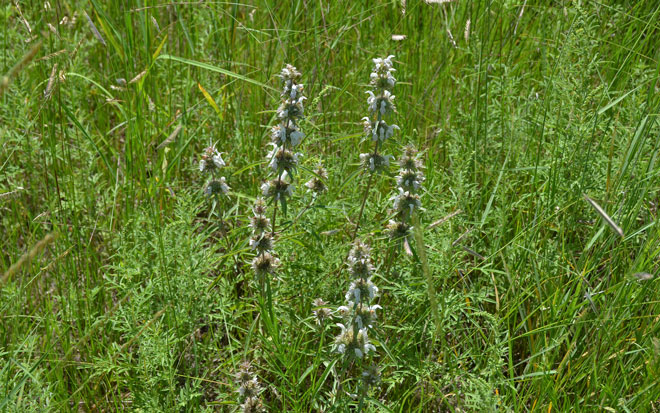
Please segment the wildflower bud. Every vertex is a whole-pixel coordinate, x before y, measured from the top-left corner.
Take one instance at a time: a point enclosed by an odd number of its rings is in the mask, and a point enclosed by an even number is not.
[[[253,211],[255,215],[264,215],[266,212],[266,204],[263,198],[257,198],[254,206]]]
[[[315,308],[312,312],[315,318],[318,325],[323,325],[328,318],[329,320],[332,316],[332,311],[326,307],[327,303],[321,298],[316,298],[312,303]]]
[[[371,172],[375,172],[383,170],[389,168],[390,160],[392,157],[391,155],[387,155],[383,156],[379,154],[367,153],[361,153],[360,156],[361,166],[365,169]]]
[[[280,260],[267,251],[262,254],[258,255],[253,259],[252,263],[252,267],[257,277],[263,277],[271,275],[275,273],[280,264]]]
[[[415,209],[421,210],[421,205],[420,196],[409,191],[399,188],[399,194],[392,197],[394,210],[399,213],[412,215]]]
[[[269,156],[271,160],[269,165],[273,171],[287,171],[290,176],[297,169],[299,153],[295,153],[283,147],[274,147]]]
[[[316,194],[320,194],[327,191],[327,187],[323,181],[328,179],[328,175],[326,169],[319,165],[314,171],[315,176],[307,182],[306,181],[305,185],[308,189]]]
[[[241,386],[249,381],[253,380],[256,376],[254,374],[251,369],[251,364],[247,361],[245,361],[240,364],[238,372],[235,375],[236,380],[238,385]]]
[[[401,221],[389,220],[386,230],[387,233],[391,239],[397,239],[401,238],[406,237],[411,233],[412,227],[405,222]]]
[[[221,176],[219,180],[213,180],[208,183],[205,192],[208,196],[220,195],[224,195],[229,192],[230,188],[226,183],[226,178]]]
[[[270,220],[263,215],[256,215],[251,217],[249,226],[255,234],[259,234],[267,231],[270,226]]]
[[[250,238],[249,243],[250,247],[255,250],[260,254],[266,253],[267,252],[271,252],[273,249],[273,242],[271,234],[267,232],[260,233],[256,233]]]
[[[294,185],[285,181],[284,179],[280,178],[276,178],[262,184],[261,188],[263,196],[267,198],[273,198],[276,200],[280,200],[292,196],[294,188]]]
[[[424,174],[419,170],[409,169],[405,169],[400,171],[399,175],[397,177],[397,185],[405,191],[409,191],[414,192],[418,191],[422,183],[425,179]]]

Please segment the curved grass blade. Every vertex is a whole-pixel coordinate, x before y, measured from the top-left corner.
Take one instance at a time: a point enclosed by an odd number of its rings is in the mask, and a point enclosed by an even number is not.
[[[206,63],[201,62],[179,57],[166,54],[164,54],[157,57],[157,60],[169,60],[197,67],[219,73],[262,87],[262,88],[277,92],[279,93],[279,91],[272,87],[266,84],[231,71]]]

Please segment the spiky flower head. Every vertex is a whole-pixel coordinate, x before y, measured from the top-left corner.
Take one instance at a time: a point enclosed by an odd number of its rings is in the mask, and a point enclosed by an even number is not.
[[[279,76],[282,80],[284,84],[284,91],[287,92],[291,87],[291,86],[299,81],[302,75],[295,67],[289,64],[287,64],[280,72]]]
[[[253,208],[253,213],[256,215],[264,215],[266,212],[266,203],[264,199],[260,197],[259,197],[255,200],[255,204]]]
[[[360,278],[355,280],[351,283],[348,291],[345,296],[346,301],[353,304],[360,303],[361,299],[372,300],[378,293],[378,289],[373,282],[369,279]]]
[[[374,67],[370,77],[373,88],[390,90],[394,87],[396,80],[392,74],[395,70],[391,59],[395,56],[391,55],[386,58],[379,58],[373,59]]]
[[[337,326],[341,328],[341,333],[335,338],[336,351],[349,357],[354,357],[361,359],[371,351],[375,351],[375,346],[369,342],[368,333],[366,328],[358,329],[356,335],[353,328],[337,322]]]
[[[273,198],[276,200],[280,200],[292,196],[294,188],[294,184],[287,182],[284,178],[287,173],[283,173],[281,177],[273,179],[262,184],[261,188],[263,196],[267,198]]]
[[[256,276],[261,278],[275,274],[276,271],[280,265],[280,260],[267,251],[262,254],[258,255],[253,259],[252,264],[253,271],[254,271]]]
[[[298,119],[303,117],[304,111],[304,101],[307,97],[301,96],[295,99],[293,98],[289,99],[283,102],[278,109],[277,112],[279,119],[288,119],[294,122]],[[302,91],[302,88],[299,90]]]
[[[318,325],[323,325],[326,321],[332,317],[332,311],[327,306],[327,302],[320,298],[316,298],[318,299],[313,300],[312,304],[315,308],[312,311]]]
[[[388,125],[386,121],[382,120],[378,121],[371,121],[368,117],[364,117],[363,120],[365,136],[369,138],[373,141],[377,141],[377,140],[382,142],[392,137],[395,130],[401,129],[396,125]]]
[[[205,192],[208,196],[221,195],[225,195],[229,192],[231,188],[226,184],[226,177],[220,177],[220,179],[212,180],[208,183],[206,187]]]
[[[209,147],[205,148],[202,154],[199,166],[200,172],[213,172],[225,166],[226,165],[224,161],[221,156],[221,154],[215,147],[215,145],[210,145]]]
[[[393,205],[394,210],[400,213],[405,214],[412,215],[415,209],[421,210],[421,203],[419,195],[403,189],[399,187],[399,194],[395,195],[390,199],[394,200]]]
[[[394,71],[392,60],[395,56],[394,55],[390,55],[385,58],[376,58],[372,59],[374,65],[373,72],[379,74],[387,73]]]
[[[255,375],[252,379],[241,384],[241,385],[237,391],[241,397],[251,398],[255,398],[258,396],[262,389]]]
[[[300,154],[284,148],[275,146],[271,152],[270,151],[269,157],[271,160],[269,164],[270,168],[275,172],[279,172],[286,171],[289,175],[293,175],[297,168],[298,164],[298,159]]]
[[[258,397],[249,397],[240,405],[242,413],[260,413],[267,412],[261,401]]]
[[[397,239],[407,237],[411,233],[412,227],[408,223],[401,221],[389,220],[386,230],[387,233],[391,239]]]
[[[255,215],[250,218],[250,222],[249,226],[255,234],[259,234],[267,231],[270,226],[270,220],[265,215],[261,214],[259,215]]]
[[[404,147],[404,151],[399,161],[399,165],[402,170],[409,170],[418,171],[423,169],[423,165],[419,157],[417,149],[411,145],[407,145]]]
[[[389,168],[390,163],[391,155],[383,155],[371,153],[361,153],[360,158],[361,166],[370,172],[375,172],[384,170]]]
[[[239,387],[248,382],[256,378],[255,374],[252,370],[252,364],[248,361],[244,361],[239,365],[239,369],[235,374],[235,378],[237,383]]]
[[[272,252],[273,248],[273,242],[272,235],[268,232],[255,232],[252,236],[249,241],[249,245],[252,249],[257,251],[258,254],[262,254],[268,252]]]
[[[327,185],[323,182],[328,179],[327,171],[320,163],[314,171],[315,176],[314,176],[304,184],[308,189],[316,194],[320,194],[327,191]]]
[[[361,241],[357,239],[347,258],[348,265],[350,274],[355,278],[359,278],[366,279],[370,278],[374,270],[370,254],[371,250],[369,246]]]
[[[402,169],[397,177],[397,185],[405,191],[415,192],[419,190],[421,186],[425,179],[423,172],[418,169]]]
[[[395,96],[391,94],[390,90],[384,90],[382,94],[376,95],[371,91],[365,92],[370,96],[366,99],[369,106],[369,111],[373,113],[379,112],[383,116],[396,111],[396,107],[394,103]]]

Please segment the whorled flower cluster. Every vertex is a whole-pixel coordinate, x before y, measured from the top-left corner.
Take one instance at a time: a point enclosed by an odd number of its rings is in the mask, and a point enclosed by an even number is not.
[[[314,308],[312,311],[314,317],[317,325],[324,326],[328,320],[332,319],[332,310],[327,307],[327,302],[320,298],[312,300],[312,304]]]
[[[200,171],[211,176],[210,181],[206,184],[205,193],[209,196],[215,196],[228,193],[230,189],[226,182],[226,178],[223,176],[218,176],[220,169],[226,166],[220,152],[215,147],[215,145],[211,144],[203,151],[199,164]]]
[[[328,179],[328,175],[327,171],[320,163],[314,171],[313,170],[314,176],[309,180],[305,184],[309,191],[313,192],[315,195],[319,195],[327,191],[327,187],[325,183]]]
[[[412,229],[412,217],[415,212],[423,210],[419,194],[422,184],[425,180],[422,163],[419,158],[418,152],[412,145],[408,145],[404,149],[402,156],[399,162],[400,169],[397,178],[397,193],[391,197],[393,204],[393,210],[395,214],[395,219],[388,221],[387,230],[391,238],[395,239],[407,237]]]
[[[254,214],[251,218],[249,226],[252,230],[252,235],[249,241],[250,248],[257,253],[251,264],[256,277],[261,280],[267,277],[274,275],[280,264],[280,260],[273,254],[273,240],[272,235],[269,231],[271,225],[270,220],[266,216],[266,206],[265,202],[262,198],[258,198],[253,209]]]
[[[368,333],[373,326],[377,318],[377,310],[381,309],[380,305],[372,303],[378,293],[378,289],[372,281],[374,267],[371,258],[371,251],[369,246],[358,240],[354,245],[347,259],[349,271],[353,279],[345,296],[347,304],[338,308],[337,312],[343,318],[343,322],[336,324],[341,330],[335,341],[336,351],[346,356],[361,359],[375,349],[374,345],[370,343]]]
[[[385,58],[381,58],[373,59],[374,67],[370,77],[373,90],[367,92],[368,96],[367,100],[368,108],[370,115],[363,118],[365,137],[369,138],[376,143],[373,153],[366,153],[360,154],[361,166],[372,173],[389,167],[389,156],[383,156],[378,154],[378,148],[379,144],[392,137],[395,130],[399,130],[398,125],[391,125],[386,122],[385,118],[396,110],[394,102],[395,96],[391,94],[396,81],[393,75],[394,70],[392,62],[393,54]]]
[[[239,369],[235,376],[237,386],[238,386],[237,392],[239,393],[239,398],[242,403],[240,406],[242,412],[251,413],[265,412],[267,410],[264,407],[260,398],[260,394],[263,389],[259,383],[256,375],[252,370],[250,362],[243,362],[239,367]]]
[[[292,195],[294,188],[292,181],[298,166],[300,154],[294,152],[294,148],[299,144],[304,136],[299,127],[299,122],[304,116],[304,102],[306,98],[303,94],[303,85],[297,82],[301,79],[301,74],[294,66],[287,64],[281,71],[279,75],[283,82],[283,90],[281,94],[281,103],[277,110],[278,124],[271,131],[271,139],[273,147],[268,156],[268,163],[276,177],[264,183],[261,187],[263,197],[273,198],[277,201],[283,202]]]

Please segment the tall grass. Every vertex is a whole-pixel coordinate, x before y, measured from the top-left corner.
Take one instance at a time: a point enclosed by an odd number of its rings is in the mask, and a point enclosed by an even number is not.
[[[0,4],[0,75],[3,81],[0,102],[0,403],[0,411],[91,411],[141,409],[145,411],[233,411],[239,407],[233,373],[248,359],[263,388],[262,401],[272,411],[346,411],[359,406],[366,411],[660,411],[660,301],[657,286],[660,269],[659,186],[660,5],[652,1],[597,2],[489,1],[424,2],[398,1],[187,2],[50,0]],[[279,98],[277,73],[288,62],[304,73],[306,103],[299,183],[311,178],[320,158],[328,170],[327,191],[313,201],[301,185],[278,224],[277,254],[283,262],[266,301],[255,290],[249,242],[251,208],[269,168],[264,157]],[[424,214],[420,218],[426,265],[422,268],[415,255],[387,255],[394,247],[385,233],[395,172],[373,181],[361,214],[362,193],[368,176],[359,174],[358,155],[365,146],[361,123],[372,58],[395,54],[399,135],[383,144],[385,152],[398,155],[402,144],[411,143],[425,152]],[[383,381],[359,400],[351,398],[331,343],[337,327],[314,323],[313,299],[340,304],[349,279],[344,262],[358,221],[361,238],[369,237],[382,309],[378,327],[369,337],[376,348]],[[198,171],[199,155],[211,139],[225,155],[230,196],[222,200],[222,226],[214,219]],[[625,235],[615,233],[583,196],[596,201]],[[437,307],[430,308],[427,279],[437,294]],[[435,227],[430,225],[457,210],[463,211]],[[442,337],[435,338],[437,309]]]

